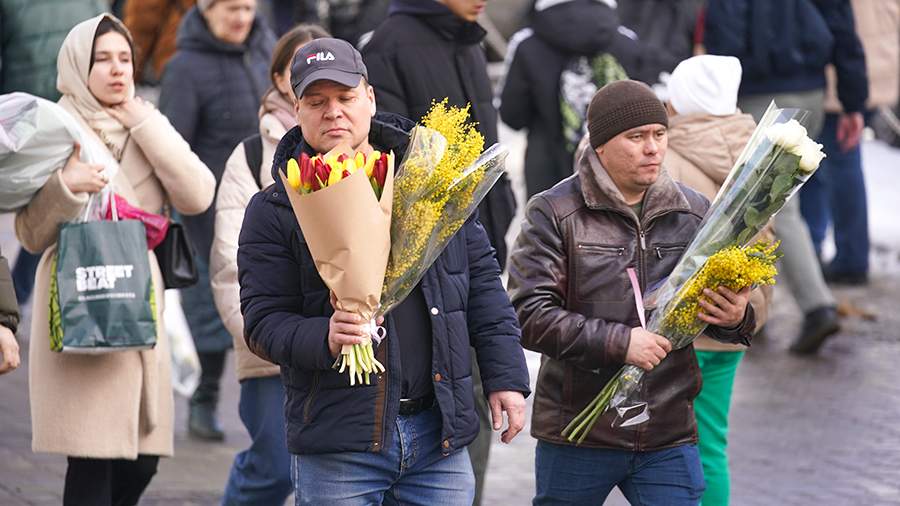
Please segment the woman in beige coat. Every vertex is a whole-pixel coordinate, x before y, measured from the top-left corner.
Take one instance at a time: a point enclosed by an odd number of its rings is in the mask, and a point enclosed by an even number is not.
[[[48,319],[50,268],[60,225],[79,216],[91,193],[99,192],[109,181],[103,167],[78,162],[78,146],[64,168],[54,174],[16,218],[16,233],[26,250],[43,254],[37,271],[30,339],[30,395],[34,451],[62,454],[69,457],[63,504],[135,505],[155,472],[159,456],[173,455],[173,400],[170,371],[169,343],[162,320],[164,287],[153,251],[148,252],[156,296],[157,344],[152,350],[114,352],[95,355],[68,355],[50,351]],[[63,95],[58,103],[78,121],[85,132],[107,148],[119,165],[111,182],[116,193],[146,211],[159,214],[168,203],[183,214],[197,214],[208,208],[214,196],[214,177],[158,110],[134,96],[132,43],[126,28],[114,16],[102,15],[83,22],[71,29],[60,50],[58,61],[58,89]]]
[[[290,475],[290,458],[287,450],[283,416],[284,390],[277,366],[258,357],[249,350],[243,336],[243,320],[241,314],[237,262],[238,239],[245,209],[254,194],[273,183],[271,168],[275,150],[283,135],[297,124],[293,108],[293,94],[290,83],[290,68],[294,55],[301,46],[313,39],[328,36],[327,32],[315,25],[299,25],[282,36],[275,46],[270,72],[272,86],[263,97],[260,112],[260,134],[250,137],[236,147],[226,164],[216,201],[215,230],[210,261],[210,278],[215,302],[220,315],[233,340],[237,365],[237,375],[241,385],[239,414],[252,440],[251,447],[235,456],[222,504],[235,505],[282,504],[292,490]],[[257,150],[258,166],[250,168],[247,148]]]

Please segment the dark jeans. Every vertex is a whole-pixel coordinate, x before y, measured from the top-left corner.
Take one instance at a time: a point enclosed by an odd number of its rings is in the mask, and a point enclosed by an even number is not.
[[[473,503],[475,482],[466,448],[444,457],[441,448],[441,413],[437,406],[414,415],[397,417],[390,443],[380,452],[347,452],[327,454],[292,455],[292,478],[295,486],[295,506],[368,506],[372,505],[401,506],[466,506]]]
[[[869,242],[866,192],[859,145],[848,152],[842,152],[837,141],[836,132],[839,115],[830,113],[826,115],[823,131],[817,141],[824,145],[825,158],[817,171],[801,189],[801,211],[808,225],[813,243],[819,256],[829,223],[833,225],[836,254],[828,270],[843,273],[864,273],[868,271]]]
[[[536,496],[533,502],[535,506],[579,505],[590,506],[602,504],[614,487],[618,486],[632,506],[656,505],[679,506],[695,506],[699,504],[705,487],[701,463],[696,445],[685,445],[657,451],[639,452],[620,450],[583,448],[538,441],[536,453]]]
[[[29,300],[33,290],[36,272],[41,256],[32,254],[21,247],[13,268],[11,274],[17,300],[20,306],[25,305]]]
[[[142,494],[156,473],[159,460],[159,456],[139,455],[137,460],[113,459],[96,459],[68,457],[68,466],[66,476],[63,502],[63,506],[129,506],[137,504]]]
[[[236,455],[222,501],[222,506],[259,505],[282,505],[292,491],[290,467],[291,461],[286,445],[284,414],[284,388],[280,376],[250,378],[242,381],[239,405],[239,415],[252,440],[250,447]]]

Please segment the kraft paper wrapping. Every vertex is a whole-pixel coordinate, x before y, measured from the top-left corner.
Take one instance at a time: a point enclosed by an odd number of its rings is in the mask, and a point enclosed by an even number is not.
[[[290,187],[283,171],[279,171],[293,210],[306,240],[319,275],[336,297],[338,310],[356,313],[368,320],[372,318],[379,306],[391,244],[390,233],[393,196],[393,164],[389,164],[381,199],[378,201],[365,171],[359,170],[335,185],[307,194],[301,194]]]

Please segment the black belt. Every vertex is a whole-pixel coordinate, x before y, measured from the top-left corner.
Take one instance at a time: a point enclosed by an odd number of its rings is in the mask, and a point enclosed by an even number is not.
[[[435,398],[433,393],[424,397],[413,399],[400,399],[399,415],[404,416],[411,416],[433,407],[435,403]]]

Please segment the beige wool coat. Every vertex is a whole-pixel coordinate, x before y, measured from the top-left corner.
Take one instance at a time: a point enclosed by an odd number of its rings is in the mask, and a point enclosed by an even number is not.
[[[138,454],[169,456],[173,454],[173,422],[174,416],[169,343],[162,320],[164,286],[153,251],[148,251],[156,297],[158,344],[151,350],[114,352],[97,355],[62,354],[49,350],[49,301],[50,263],[56,248],[59,226],[78,217],[88,199],[85,193],[72,194],[57,171],[16,218],[16,233],[25,248],[34,253],[43,252],[36,275],[29,352],[29,383],[34,451],[103,459],[135,459]],[[211,205],[215,189],[215,178],[161,113],[154,110],[149,117],[128,131],[118,171],[112,182],[117,193],[145,211],[160,213],[166,202],[187,215],[201,213]],[[86,84],[91,46],[101,16],[84,22],[73,28],[60,50],[59,86],[63,96],[59,104],[73,115],[89,135],[95,135],[84,116],[86,110],[95,119],[103,110],[87,90]]]
[[[756,127],[753,117],[745,113],[728,116],[692,115],[676,115],[669,117],[668,146],[664,164],[672,178],[701,193],[712,201]],[[757,330],[763,326],[767,318],[767,312],[773,292],[770,286],[752,291],[751,302],[756,316]],[[741,351],[745,346],[720,343],[704,335],[694,341],[694,349],[712,351]]]
[[[240,290],[237,263],[238,240],[246,208],[253,196],[259,189],[246,160],[243,143],[238,145],[227,161],[216,199],[215,233],[210,256],[210,280],[216,306],[226,328],[232,336],[234,345],[237,375],[239,380],[279,375],[280,370],[278,366],[257,356],[250,351],[243,336],[243,320],[240,308]],[[286,129],[273,113],[262,115],[260,122],[260,133],[263,147],[261,161],[260,180],[263,188],[272,184],[271,168],[275,150]]]

